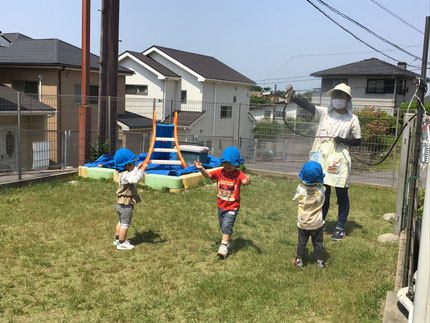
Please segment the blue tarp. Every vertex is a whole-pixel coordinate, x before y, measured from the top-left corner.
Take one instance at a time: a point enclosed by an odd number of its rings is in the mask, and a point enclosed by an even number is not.
[[[186,174],[191,173],[199,172],[199,170],[193,166],[190,165],[185,169],[178,165],[167,165],[149,164],[147,170],[146,168],[146,173],[151,174],[157,174],[174,176],[178,176]],[[83,166],[90,167],[95,167],[114,168],[114,162],[113,157],[108,155],[104,154],[95,161],[84,164]],[[206,168],[212,168],[216,167],[221,166],[220,158],[208,155],[208,162],[202,165]],[[146,153],[143,153],[137,156],[139,160],[135,162],[136,165],[144,161],[147,155]],[[175,160],[175,154],[171,152],[170,159]]]

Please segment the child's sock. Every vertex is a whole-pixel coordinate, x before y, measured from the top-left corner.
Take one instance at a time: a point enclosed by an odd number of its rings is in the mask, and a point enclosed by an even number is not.
[[[118,240],[119,240],[119,235],[115,235],[115,239]]]
[[[228,245],[229,241],[228,240],[226,241],[227,240],[222,240],[222,244],[227,245]]]

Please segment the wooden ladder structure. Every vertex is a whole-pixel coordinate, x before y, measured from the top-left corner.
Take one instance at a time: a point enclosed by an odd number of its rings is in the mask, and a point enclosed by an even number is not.
[[[157,134],[156,111],[154,108],[153,113],[153,125],[152,136],[150,145],[147,156],[143,163],[146,163],[168,165],[180,165],[184,168],[187,168],[187,165],[184,160],[180,151],[177,130],[177,126],[178,112],[176,111],[174,112],[173,131],[173,137],[158,137]],[[153,152],[167,153],[174,152],[179,156],[179,160],[154,159],[150,159]],[[175,148],[158,148],[154,147],[156,142],[175,142]]]

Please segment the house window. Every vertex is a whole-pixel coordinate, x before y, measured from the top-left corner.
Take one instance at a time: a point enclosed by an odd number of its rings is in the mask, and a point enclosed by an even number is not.
[[[367,82],[366,93],[382,93],[380,94],[389,93],[394,93],[394,85],[395,81],[392,79],[368,79]]]
[[[186,103],[187,99],[187,92],[186,90],[182,90],[181,93],[181,103]]]
[[[127,84],[125,90],[125,94],[132,95],[143,95],[147,96],[148,94],[148,86],[146,85],[135,85]]]
[[[38,93],[38,82],[32,81],[14,81],[12,82],[12,86],[15,90],[28,94],[32,94],[37,95]]]
[[[275,118],[281,118],[282,120],[283,116],[283,111],[275,111]]]
[[[343,83],[348,84],[348,80],[346,79],[324,79],[323,77],[322,82],[322,91],[325,92],[329,90],[334,88],[337,85]]]
[[[406,80],[398,80],[398,84],[397,91],[398,94],[406,94],[407,92]]]
[[[12,157],[15,147],[15,142],[13,134],[9,131],[6,136],[6,152],[9,157]]]
[[[237,101],[237,100],[236,96],[233,96],[233,103],[236,103]]]
[[[221,119],[225,119],[232,118],[232,106],[221,106],[220,117]]]
[[[88,104],[94,104],[94,105],[98,104],[99,85],[90,85],[89,88],[89,93]],[[75,84],[74,90],[75,104],[80,104],[81,102],[81,84]]]
[[[265,110],[264,113],[264,118],[271,118],[271,110]]]

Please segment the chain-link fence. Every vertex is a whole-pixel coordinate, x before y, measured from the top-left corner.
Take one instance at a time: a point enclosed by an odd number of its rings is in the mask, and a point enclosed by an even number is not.
[[[68,96],[46,95],[37,97],[10,90],[0,92],[0,174],[78,167],[79,163],[79,141],[84,139],[79,134],[80,119],[88,125],[85,139],[92,149],[86,152],[86,161],[93,159],[110,147],[110,151],[123,147],[130,148],[136,153],[147,152],[149,145],[152,128],[152,115],[155,108],[157,122],[168,124],[172,122],[173,111],[178,111],[178,135],[180,143],[206,146],[210,148],[210,154],[220,156],[224,148],[233,145],[238,147],[249,168],[287,172],[297,172],[308,159],[318,125],[309,113],[291,103],[287,108],[286,113],[287,126],[283,121],[284,104],[262,105],[252,105],[234,102],[175,101],[174,100],[86,97],[86,111],[80,108],[81,96]],[[380,159],[393,143],[402,121],[400,117],[396,117],[378,109],[368,107],[355,112],[361,122],[362,142],[361,147],[352,147],[351,152],[360,159],[370,164]],[[353,159],[352,166],[352,173],[360,176],[393,180],[393,185],[397,175],[399,152],[395,150],[384,163],[377,166],[370,166]]]

